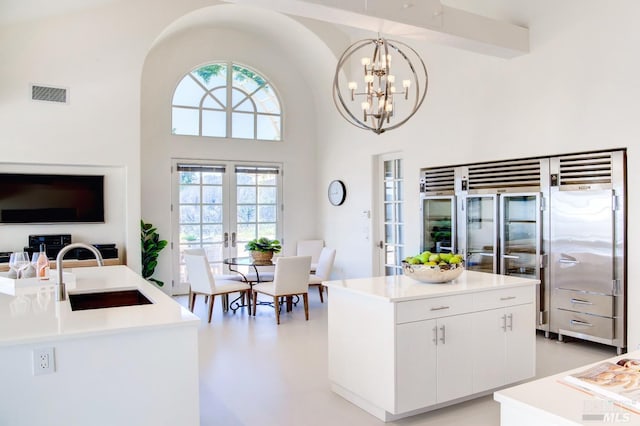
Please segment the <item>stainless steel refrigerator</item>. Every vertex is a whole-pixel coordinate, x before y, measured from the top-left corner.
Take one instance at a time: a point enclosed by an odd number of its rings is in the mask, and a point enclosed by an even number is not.
[[[551,331],[558,334],[560,340],[566,335],[616,346],[619,353],[626,345],[625,280],[625,153],[621,151],[610,152],[574,155],[550,158],[551,188],[550,194],[551,212],[550,238],[551,252],[550,264],[552,289]]]
[[[421,234],[421,243],[422,251],[428,250],[433,253],[457,252],[457,227],[456,222],[457,198],[455,194],[455,168],[437,168],[423,171],[423,175],[420,182],[421,186],[421,215],[422,219]]]

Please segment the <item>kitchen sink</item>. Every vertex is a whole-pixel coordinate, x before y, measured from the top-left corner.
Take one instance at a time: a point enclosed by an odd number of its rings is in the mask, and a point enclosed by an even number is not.
[[[83,293],[69,294],[69,299],[72,311],[109,308],[128,306],[144,305],[153,303],[147,298],[137,289],[129,289],[125,290],[120,290],[104,291],[88,293]]]

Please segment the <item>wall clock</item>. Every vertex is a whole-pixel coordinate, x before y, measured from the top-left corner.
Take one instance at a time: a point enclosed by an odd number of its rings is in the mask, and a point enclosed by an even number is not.
[[[345,200],[346,196],[346,188],[344,184],[341,180],[334,180],[329,184],[328,191],[328,198],[331,204],[335,206],[338,206],[343,204]]]

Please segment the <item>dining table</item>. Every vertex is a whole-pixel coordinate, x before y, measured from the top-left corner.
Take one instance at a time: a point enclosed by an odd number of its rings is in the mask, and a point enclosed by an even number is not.
[[[251,299],[253,286],[262,282],[273,281],[273,272],[260,271],[259,267],[264,267],[275,266],[275,263],[270,260],[255,260],[251,257],[232,257],[223,259],[223,264],[227,265],[230,271],[239,274],[245,282],[252,287],[246,302],[244,297],[240,296],[235,299],[229,304],[229,308],[235,313],[239,309],[243,307],[248,307],[251,313]],[[249,271],[253,268],[254,274],[240,271],[239,267],[246,267]],[[264,302],[258,301],[257,304],[274,306],[272,302]]]

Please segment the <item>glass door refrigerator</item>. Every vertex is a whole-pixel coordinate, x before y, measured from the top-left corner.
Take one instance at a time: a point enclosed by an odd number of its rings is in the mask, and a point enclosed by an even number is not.
[[[498,196],[494,194],[492,195],[468,195],[466,198],[466,269],[474,271],[492,273],[498,273]]]
[[[425,169],[421,171],[422,176],[420,181],[421,211],[421,243],[422,251],[429,251],[433,253],[443,253],[456,252],[458,239],[456,222],[457,198],[455,194],[455,169],[451,167]]]
[[[500,257],[499,261],[501,274],[518,276],[526,278],[540,279],[540,270],[539,266],[541,251],[541,241],[540,194],[522,193],[524,194],[504,194],[500,196],[500,207],[502,222],[500,228]]]

